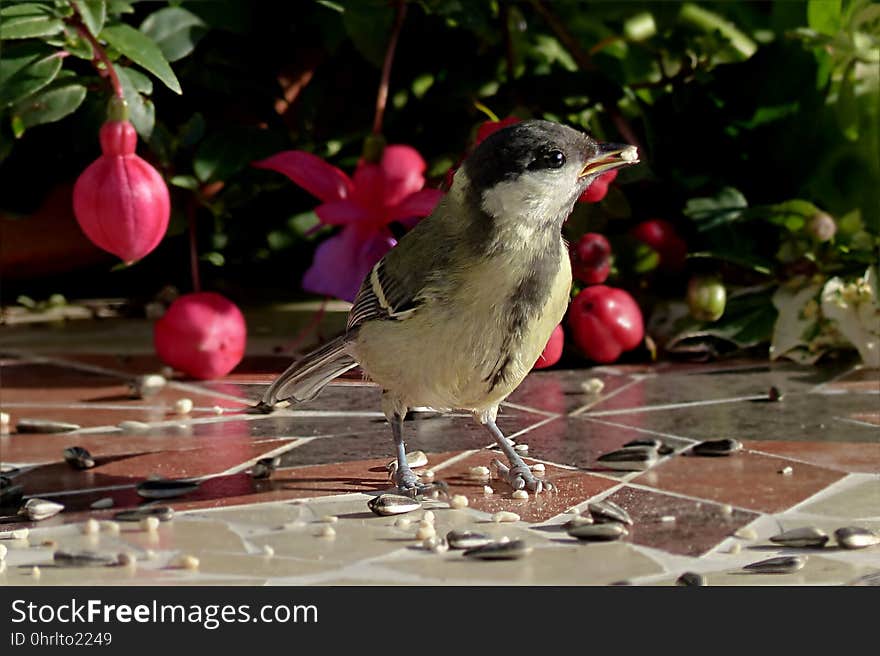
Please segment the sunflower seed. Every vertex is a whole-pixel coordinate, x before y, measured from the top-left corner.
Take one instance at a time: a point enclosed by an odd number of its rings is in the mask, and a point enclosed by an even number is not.
[[[181,415],[187,415],[191,413],[194,407],[194,404],[192,400],[188,398],[182,398],[177,400],[174,404],[174,413]]]
[[[496,523],[509,522],[515,522],[520,520],[520,516],[515,513],[507,511],[501,511],[495,513],[492,517],[492,521]]]
[[[397,528],[407,528],[411,525],[411,520],[407,518],[402,518],[397,519],[393,525]]]
[[[454,530],[447,533],[446,538],[450,548],[455,549],[469,549],[478,547],[491,543],[492,539],[490,536],[476,532],[468,531],[462,531]]]
[[[109,497],[104,497],[93,502],[90,506],[91,509],[107,509],[113,507],[114,503],[113,498]]]
[[[130,420],[126,420],[117,424],[118,428],[124,431],[138,433],[147,431],[150,429],[150,425],[143,422]]]
[[[274,556],[275,552],[274,548],[270,545],[266,544],[267,545],[263,545],[262,551],[263,555],[270,558]]]
[[[828,542],[829,537],[823,530],[813,527],[803,527],[783,532],[783,533],[770,537],[770,541],[783,546],[797,548],[822,547]]]
[[[737,530],[734,534],[735,537],[745,540],[753,540],[757,539],[758,535],[756,531],[752,528],[748,527],[744,527]]]
[[[420,451],[415,451],[406,453],[406,462],[409,467],[414,468],[422,467],[428,464],[428,459],[425,453],[419,450]],[[392,460],[385,466],[388,471],[396,470],[398,465],[397,460]]]
[[[732,543],[729,547],[726,553],[733,555],[739,554],[742,549],[741,543]]]
[[[420,480],[427,483],[434,481],[435,477],[435,472],[432,470],[426,470],[420,473],[419,476]]]
[[[727,438],[723,439],[704,441],[692,447],[692,454],[700,456],[726,456],[741,450],[743,446],[741,442],[732,438]]]
[[[165,506],[154,506],[150,505],[141,507],[134,509],[121,511],[113,515],[114,520],[128,522],[139,522],[143,519],[149,517],[154,517],[160,521],[168,521],[173,518],[174,512],[172,508]]]
[[[158,529],[160,522],[158,518],[154,517],[146,517],[140,520],[139,525],[141,529],[150,533],[154,532]]]
[[[771,386],[768,391],[768,400],[771,402],[778,402],[783,400],[784,396],[782,392],[779,388],[775,386]]]
[[[179,568],[193,571],[199,569],[200,562],[198,558],[189,554],[185,554],[178,557],[174,562],[174,566]]]
[[[617,522],[607,522],[598,524],[584,524],[570,528],[566,531],[570,536],[586,541],[612,541],[627,536],[629,532],[625,524]]]
[[[34,418],[21,418],[16,425],[16,430],[20,433],[59,433],[75,431],[82,427],[78,424]]]
[[[483,494],[486,495],[492,495],[494,492],[493,488],[491,488],[491,487],[487,485],[483,487]]]
[[[614,502],[607,500],[588,503],[588,510],[596,523],[619,522],[628,525],[633,525],[633,521],[628,512]]]
[[[472,467],[468,470],[468,478],[475,480],[486,480],[490,478],[491,473],[488,467],[482,466],[478,466]]]
[[[776,557],[750,564],[743,567],[744,570],[757,573],[780,574],[784,574],[797,571],[804,567],[808,557],[799,555],[797,556],[786,556]]]
[[[423,514],[422,521],[428,523],[426,524],[434,525],[436,517],[433,511],[428,510]]]
[[[128,382],[128,384],[133,398],[144,399],[155,395],[164,388],[167,383],[166,377],[156,374],[150,374],[148,375],[140,376]]]
[[[733,507],[729,504],[724,504],[719,508],[720,514],[727,516],[731,516],[733,512]]]
[[[546,469],[544,464],[542,463],[537,463],[532,465],[531,464],[530,468],[532,472],[540,473],[544,473]]]
[[[130,552],[122,552],[117,555],[117,564],[124,567],[128,566],[132,567],[136,566],[137,558],[135,554]]]
[[[525,541],[521,540],[511,540],[506,542],[491,542],[481,546],[468,549],[464,552],[464,556],[470,558],[475,558],[483,560],[512,560],[521,558],[527,556],[533,551],[533,547],[527,545]]]
[[[585,525],[590,525],[594,523],[593,518],[589,516],[577,515],[569,520],[562,524],[562,528],[567,531],[574,528]]]
[[[6,531],[0,531],[0,539],[19,540],[23,540],[27,538],[29,534],[29,528],[23,528],[21,529],[17,529]]]
[[[523,500],[529,498],[529,493],[525,490],[515,490],[511,495],[511,499]]]
[[[662,523],[672,523],[676,522],[677,518],[673,515],[663,515],[665,516],[661,516],[659,521]]]
[[[793,474],[793,469],[791,466],[787,466],[777,472],[783,475],[789,476]]]
[[[451,509],[461,509],[466,507],[469,505],[469,501],[467,497],[463,495],[454,495],[450,500],[449,504]]]
[[[643,471],[655,464],[658,458],[658,453],[653,447],[641,446],[634,446],[603,454],[596,461],[606,468],[621,471]]]
[[[64,505],[59,503],[37,498],[31,498],[19,509],[18,513],[33,521],[40,521],[56,515],[64,509]]]
[[[877,532],[861,527],[843,527],[836,530],[834,534],[837,541],[840,546],[846,549],[858,549],[872,546],[880,544],[880,536]]]
[[[41,571],[39,567],[34,565],[31,569],[31,574],[34,579],[40,579],[41,577]]]
[[[80,551],[68,551],[58,550],[53,555],[53,559],[55,563],[61,566],[74,567],[88,567],[105,566],[117,564],[118,560],[117,555],[84,550]]]
[[[632,440],[624,444],[622,448],[641,447],[649,447],[656,450],[663,446],[663,442],[661,440],[654,438],[641,438]]]
[[[431,524],[422,521],[415,535],[415,539],[422,541],[434,537],[436,534],[436,528]]]
[[[95,465],[95,460],[85,448],[78,446],[75,446],[64,449],[63,456],[66,462],[75,469],[82,470],[93,468]]]
[[[676,581],[676,585],[681,586],[705,586],[707,585],[705,577],[699,573],[691,572],[684,572]]]
[[[9,413],[4,412],[0,412],[0,427],[5,428],[7,427],[11,420]]]
[[[138,495],[144,498],[151,499],[161,499],[182,496],[198,489],[200,483],[189,481],[160,479],[158,480],[150,480],[144,481],[137,485],[136,490]]]
[[[375,514],[381,516],[388,516],[402,514],[421,509],[423,505],[418,501],[407,496],[392,494],[382,494],[370,500],[367,504],[369,509]]]
[[[251,468],[251,477],[254,479],[268,479],[281,463],[281,457],[279,456],[259,459]]]
[[[517,444],[514,446],[514,450],[518,453],[527,453],[529,449],[529,445],[527,444]]]

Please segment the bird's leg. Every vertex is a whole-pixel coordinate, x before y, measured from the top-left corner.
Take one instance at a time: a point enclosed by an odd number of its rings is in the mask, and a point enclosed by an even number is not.
[[[498,470],[499,476],[510,484],[515,490],[524,489],[537,493],[544,491],[551,491],[555,489],[552,484],[536,477],[520,456],[508,442],[496,423],[493,416],[484,416],[477,419],[486,427],[509,461],[509,467],[497,459],[493,461]]]
[[[426,484],[420,482],[417,475],[411,470],[406,457],[406,446],[403,439],[403,429],[405,414],[405,410],[403,413],[395,412],[389,419],[392,429],[397,457],[397,466],[393,474],[396,486],[400,494],[415,498],[426,493],[445,490],[446,484],[440,481]]]

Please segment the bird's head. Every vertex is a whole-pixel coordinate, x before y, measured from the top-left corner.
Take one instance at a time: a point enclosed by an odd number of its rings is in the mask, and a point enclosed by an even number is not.
[[[491,135],[482,142],[464,163],[462,181],[457,174],[455,184],[467,188],[467,196],[497,222],[534,227],[560,225],[570,213],[577,199],[599,174],[640,161],[636,148],[628,145],[599,143],[586,134],[566,126],[544,120],[528,120],[509,126]]]

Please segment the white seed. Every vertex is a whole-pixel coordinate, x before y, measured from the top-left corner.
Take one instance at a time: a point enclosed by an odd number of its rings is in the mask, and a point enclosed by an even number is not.
[[[530,469],[534,472],[545,472],[545,465],[542,463],[537,463],[532,465],[531,464]]]
[[[31,498],[19,509],[18,514],[26,516],[33,521],[40,521],[55,516],[64,509],[64,505],[43,499]]]
[[[41,571],[39,567],[37,566],[33,566],[31,570],[31,574],[35,579],[39,579],[41,576]]]
[[[1,544],[0,545],[0,561],[4,560],[6,556],[6,554],[8,550],[6,546]]]
[[[80,530],[82,534],[87,535],[94,535],[100,532],[100,525],[95,519],[91,518],[85,522],[81,525]]]
[[[729,554],[735,555],[740,553],[742,549],[741,544],[739,543],[732,543],[726,552]]]
[[[434,523],[432,521],[428,521],[423,519],[419,521],[418,526],[421,528],[432,528],[434,527]]]
[[[736,531],[734,534],[735,537],[746,540],[752,540],[757,539],[758,536],[756,531],[749,527],[745,527]]]
[[[418,475],[420,479],[426,482],[432,482],[435,478],[435,472],[432,470],[426,470]]]
[[[783,475],[789,476],[793,474],[793,469],[791,466],[787,466],[780,470],[779,469],[779,473]]]
[[[132,567],[136,566],[137,560],[136,555],[130,552],[120,552],[117,557],[117,561],[120,566],[125,566]]]
[[[220,406],[216,405],[212,407],[212,410],[215,415],[220,415],[224,414],[224,410],[225,409]]]
[[[395,521],[394,526],[401,529],[410,527],[411,520],[407,518],[399,518]]]
[[[455,495],[451,498],[449,506],[454,509],[459,509],[467,507],[469,505],[469,501],[467,497],[463,495]]]
[[[660,518],[660,521],[664,523],[672,523],[676,522],[676,517],[671,515],[665,515]]]
[[[29,534],[29,529],[25,528],[21,529],[17,529],[8,531],[0,531],[0,539],[9,539],[22,540],[27,538]]]
[[[487,485],[483,487],[483,494],[486,495],[492,495],[494,492],[493,488],[491,488],[491,487]]]
[[[106,532],[112,535],[118,535],[120,532],[120,526],[118,522],[108,520],[99,522],[101,529]]]
[[[422,520],[432,525],[434,524],[436,518],[434,513],[429,510],[424,513]]]
[[[427,525],[420,525],[415,537],[418,541],[423,541],[427,540],[436,536],[436,531],[432,523]]]
[[[496,523],[507,522],[515,522],[520,520],[520,516],[515,513],[507,511],[502,511],[495,513],[492,517],[492,521]]]
[[[470,467],[468,474],[471,479],[482,480],[490,478],[491,473],[488,467],[482,466]]]
[[[581,384],[581,389],[587,394],[599,394],[604,388],[605,384],[601,379],[597,378],[591,378]]]
[[[160,520],[156,517],[146,517],[141,520],[139,524],[142,530],[150,532],[154,532],[159,528]]]
[[[131,432],[144,432],[150,430],[150,425],[144,422],[127,420],[119,423],[117,427],[124,431]]]
[[[114,503],[113,498],[109,497],[100,498],[91,504],[90,503],[90,508],[95,509],[105,509],[113,507]]]
[[[274,548],[270,545],[266,544],[268,545],[264,545],[262,550],[264,555],[267,557],[273,557],[275,553],[275,552]]]
[[[731,516],[733,512],[733,507],[729,504],[725,504],[720,507],[720,513],[726,516]]]
[[[527,453],[529,449],[529,448],[528,444],[518,444],[514,446],[514,450],[519,453]]]
[[[621,152],[619,156],[621,160],[625,161],[632,162],[638,161],[638,149],[634,146],[630,146]]]
[[[448,551],[449,547],[448,542],[441,537],[435,535],[435,536],[424,540],[422,543],[422,547],[427,550],[437,553],[442,553]]]
[[[318,534],[318,537],[329,539],[335,538],[336,532],[334,528],[328,524],[324,526]]]
[[[520,489],[521,490],[516,490],[512,493],[511,498],[519,500],[528,499],[529,495],[527,491]]]
[[[339,518],[337,516],[331,515],[326,515],[322,517],[320,521],[324,523],[330,524],[334,524],[338,522]]]
[[[498,543],[503,544],[510,542],[510,538],[507,536],[501,536],[497,541]]]
[[[175,562],[177,567],[180,568],[193,571],[199,569],[200,562],[198,558],[190,554],[186,554],[178,557]]]
[[[192,400],[188,398],[181,398],[176,401],[174,405],[174,413],[181,415],[188,415],[193,409],[194,405]]]

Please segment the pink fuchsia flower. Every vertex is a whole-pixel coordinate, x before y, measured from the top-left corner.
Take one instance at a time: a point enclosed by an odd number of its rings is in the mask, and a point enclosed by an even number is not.
[[[376,262],[397,243],[388,226],[395,221],[410,227],[419,219],[431,213],[443,194],[440,190],[424,188],[426,163],[415,149],[407,145],[390,145],[385,147],[378,163],[359,162],[353,178],[315,155],[302,151],[283,151],[252,165],[281,173],[323,202],[314,210],[324,225],[342,226],[342,230],[317,247],[312,265],[304,274],[302,285],[307,291],[353,301],[362,282]]]

